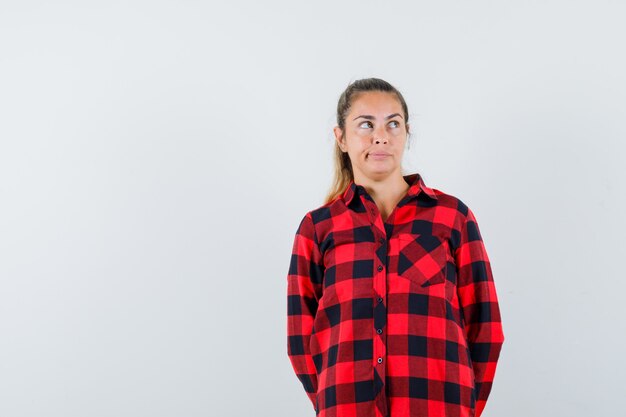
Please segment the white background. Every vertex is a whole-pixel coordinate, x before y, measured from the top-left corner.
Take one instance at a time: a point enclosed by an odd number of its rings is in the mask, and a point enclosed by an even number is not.
[[[485,416],[616,416],[623,412],[626,319],[624,313],[625,195],[626,83],[626,5],[617,1],[423,1],[210,2],[182,1],[0,2],[0,416],[42,416],[237,416],[314,416],[313,408],[289,364],[286,347],[286,278],[295,229],[305,212],[320,205],[331,181],[333,134],[337,97],[351,81],[378,76],[398,87],[407,100],[414,134],[403,167],[423,174],[427,185],[459,197],[475,212],[492,263],[506,338]]]

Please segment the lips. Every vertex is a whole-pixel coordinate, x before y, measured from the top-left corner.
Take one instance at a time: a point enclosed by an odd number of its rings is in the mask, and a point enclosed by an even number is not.
[[[390,154],[383,152],[373,152],[369,154],[368,153],[368,158],[370,158],[376,160],[381,160],[385,159],[390,156]]]

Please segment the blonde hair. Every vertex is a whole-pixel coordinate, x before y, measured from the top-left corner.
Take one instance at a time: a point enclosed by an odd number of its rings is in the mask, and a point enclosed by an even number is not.
[[[339,98],[337,106],[337,124],[342,132],[342,138],[345,134],[345,120],[353,102],[361,93],[373,91],[389,92],[395,94],[402,107],[404,114],[405,126],[409,118],[407,105],[401,93],[393,86],[389,83],[379,78],[368,78],[354,81],[343,91]],[[330,188],[325,198],[324,204],[328,203],[336,198],[343,193],[348,185],[354,178],[351,161],[347,152],[343,152],[336,141],[334,141],[334,173]],[[407,134],[410,134],[407,126]]]

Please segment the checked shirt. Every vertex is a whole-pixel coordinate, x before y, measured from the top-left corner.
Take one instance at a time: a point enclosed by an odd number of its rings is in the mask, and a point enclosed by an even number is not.
[[[289,267],[287,287],[287,341],[288,355],[295,372],[319,417],[480,417],[491,390],[498,359],[504,339],[498,302],[489,259],[473,212],[458,198],[427,186],[419,173],[403,176],[411,188],[384,222],[374,201],[363,186],[351,182],[344,192],[332,201],[306,213],[297,228]]]

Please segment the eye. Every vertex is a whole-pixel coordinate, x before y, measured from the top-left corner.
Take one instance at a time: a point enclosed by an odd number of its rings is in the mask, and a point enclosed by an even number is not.
[[[360,127],[362,127],[364,123],[365,125],[366,123],[370,125],[370,126],[368,127],[372,127],[371,124],[372,125],[370,121],[366,121],[362,122],[359,126]]]
[[[398,121],[394,120],[390,122],[390,124],[393,123],[395,123],[395,126],[392,127],[399,127],[400,125]]]

